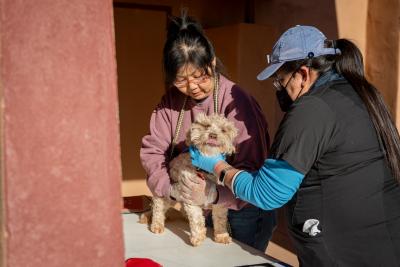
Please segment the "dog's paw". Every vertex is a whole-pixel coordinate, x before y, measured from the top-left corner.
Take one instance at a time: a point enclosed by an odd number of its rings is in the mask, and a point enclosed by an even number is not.
[[[141,213],[139,216],[139,218],[138,223],[143,224],[149,224],[151,220],[151,214],[148,212],[144,212],[146,213]]]
[[[157,223],[152,223],[150,226],[150,231],[156,234],[160,234],[164,232],[165,228],[164,225]]]
[[[198,246],[205,240],[206,236],[205,234],[200,234],[202,235],[191,236],[190,239],[191,244],[196,247],[197,246]]]
[[[228,233],[223,233],[221,234],[216,234],[214,237],[214,241],[218,243],[227,244],[231,243],[232,242],[232,238],[230,237]]]

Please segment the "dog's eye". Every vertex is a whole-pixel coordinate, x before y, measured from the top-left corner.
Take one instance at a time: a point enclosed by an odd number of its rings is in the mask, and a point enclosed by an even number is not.
[[[226,131],[226,129],[222,128],[221,131],[223,133],[227,132]]]
[[[210,127],[210,124],[203,124],[203,127],[208,128]]]

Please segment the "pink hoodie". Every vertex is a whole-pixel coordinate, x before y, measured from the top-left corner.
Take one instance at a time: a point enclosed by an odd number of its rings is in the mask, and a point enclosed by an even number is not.
[[[233,121],[238,130],[238,135],[235,141],[236,149],[236,153],[228,162],[236,168],[250,171],[254,171],[260,168],[267,157],[269,146],[269,138],[266,121],[261,109],[256,100],[243,90],[225,77],[220,74],[218,105],[218,112],[225,115],[229,120]],[[176,89],[171,89],[162,97],[161,101],[151,115],[150,124],[150,133],[143,137],[140,155],[142,164],[148,175],[147,184],[153,194],[160,197],[169,195],[170,180],[167,167],[169,162],[170,145],[177,123],[178,118],[185,96]],[[186,149],[185,141],[186,133],[197,114],[202,112],[208,114],[212,114],[214,109],[213,99],[212,95],[199,103],[192,99],[188,99],[182,125],[175,150],[178,154]],[[232,209],[240,209],[248,203],[235,198],[230,190],[222,186],[218,187],[219,196],[218,203]]]

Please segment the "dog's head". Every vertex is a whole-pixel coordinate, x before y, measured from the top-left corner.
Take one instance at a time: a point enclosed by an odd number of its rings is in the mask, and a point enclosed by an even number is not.
[[[235,152],[235,147],[233,143],[234,140],[237,135],[237,130],[233,123],[223,116],[216,114],[208,116],[203,113],[200,113],[192,124],[187,134],[186,143],[188,145],[192,145],[198,148],[201,153],[209,156],[221,153],[229,155]]]

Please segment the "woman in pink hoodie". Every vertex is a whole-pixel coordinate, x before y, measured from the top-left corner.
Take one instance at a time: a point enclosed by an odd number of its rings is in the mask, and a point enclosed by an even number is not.
[[[180,18],[174,18],[170,21],[163,53],[163,64],[166,85],[168,89],[151,115],[150,124],[150,133],[143,138],[140,153],[142,164],[147,173],[147,185],[155,196],[181,200],[178,190],[171,184],[168,172],[168,164],[174,156],[186,150],[185,139],[185,134],[198,113],[210,114],[217,113],[222,114],[234,123],[239,133],[235,144],[237,153],[227,161],[236,168],[251,171],[259,170],[267,156],[269,145],[269,136],[267,130],[267,124],[261,108],[252,96],[221,74],[221,67],[216,58],[212,45],[204,34],[201,26],[191,18],[184,15]],[[276,223],[276,216],[274,211],[265,211],[245,202],[235,198],[230,190],[222,186],[217,188],[217,204],[223,204],[229,208],[228,217],[233,238],[258,249],[264,252]],[[195,203],[200,205],[205,203]]]

